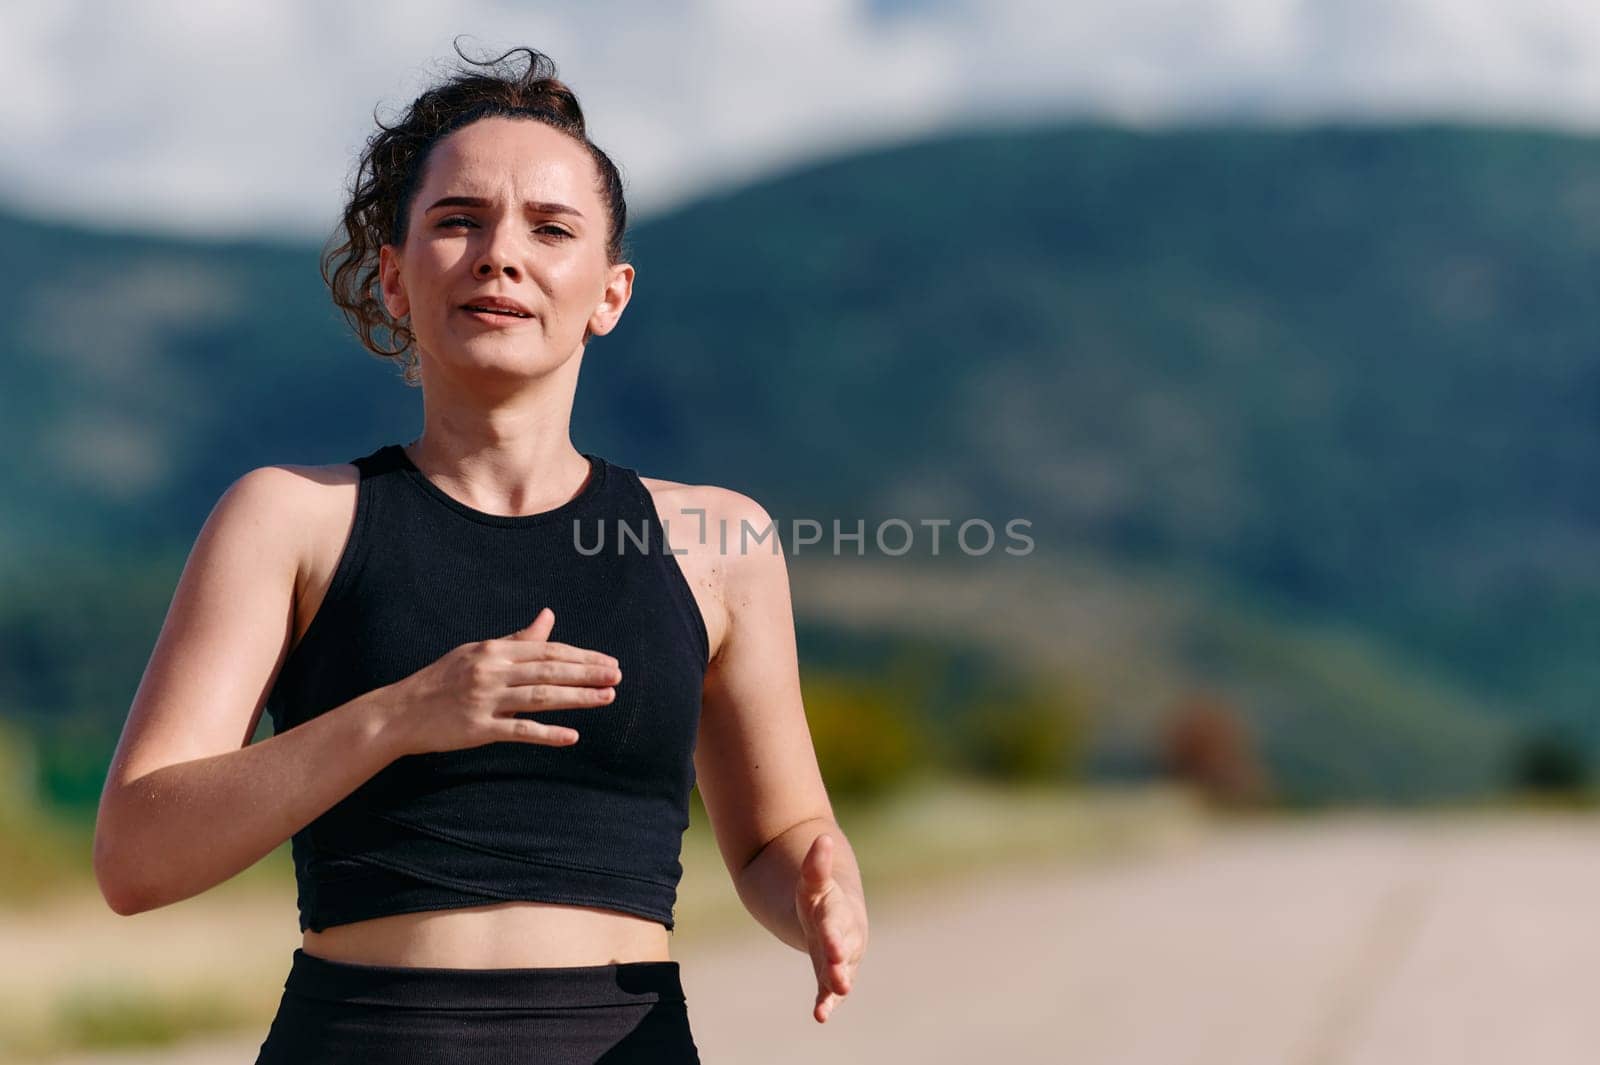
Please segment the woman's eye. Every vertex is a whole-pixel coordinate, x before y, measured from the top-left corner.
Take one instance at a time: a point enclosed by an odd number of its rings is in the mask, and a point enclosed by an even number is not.
[[[441,228],[451,228],[476,227],[476,223],[471,219],[465,216],[450,216],[440,220],[437,224]],[[563,238],[573,238],[573,234],[559,226],[554,224],[547,224],[537,228],[536,232],[547,233]]]

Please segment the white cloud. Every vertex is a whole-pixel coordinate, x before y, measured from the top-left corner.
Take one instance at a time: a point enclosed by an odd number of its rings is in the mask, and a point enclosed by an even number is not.
[[[593,136],[622,165],[636,216],[817,154],[1021,111],[1091,114],[1144,123],[1233,115],[1297,121],[1325,116],[1490,118],[1592,129],[1600,124],[1600,7],[1581,0],[1084,0],[947,0],[922,5],[881,0],[697,0],[541,5],[478,0],[353,3],[153,2],[131,5],[60,0],[51,4],[7,5],[0,17],[0,175],[5,199],[55,214],[200,231],[322,236],[334,219],[349,167],[369,130],[375,105],[392,115],[451,57],[450,39],[463,32],[477,48],[530,44],[551,54],[586,106]]]

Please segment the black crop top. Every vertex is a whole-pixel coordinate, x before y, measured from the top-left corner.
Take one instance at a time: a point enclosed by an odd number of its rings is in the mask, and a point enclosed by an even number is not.
[[[361,472],[355,521],[322,605],[281,669],[266,702],[276,734],[417,671],[463,643],[508,635],[530,624],[543,606],[555,611],[552,640],[613,655],[623,673],[611,704],[519,715],[578,730],[581,739],[568,747],[505,740],[462,750],[402,756],[292,836],[301,930],[315,930],[383,915],[514,900],[550,901],[606,908],[651,918],[672,929],[702,692],[709,647],[702,615],[655,512],[650,494],[634,471],[589,454],[591,477],[578,496],[551,511],[525,516],[494,515],[471,508],[429,481],[396,443],[353,461]]]

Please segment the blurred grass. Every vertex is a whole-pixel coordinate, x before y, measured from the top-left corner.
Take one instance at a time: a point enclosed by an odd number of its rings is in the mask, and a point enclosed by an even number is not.
[[[50,1013],[30,1024],[5,1023],[0,1029],[0,1046],[7,1054],[6,1060],[46,1060],[66,1053],[125,1050],[169,1046],[196,1035],[237,1031],[252,1025],[266,1030],[277,1001],[263,1000],[250,988],[197,984],[191,987],[151,987],[135,979],[73,986],[62,991]]]
[[[65,883],[89,878],[92,867],[92,830],[46,817],[43,813],[0,806],[0,906],[20,907],[48,900]]]
[[[92,826],[71,822],[37,804],[38,759],[33,746],[21,728],[0,718],[0,906],[21,906],[47,899],[60,884],[80,877],[83,871],[92,868]]]
[[[871,905],[892,904],[893,897],[954,878],[985,875],[1004,867],[1058,861],[1093,861],[1190,843],[1205,833],[1216,819],[1188,790],[1166,784],[1121,789],[1037,784],[1002,784],[969,777],[923,773],[884,799],[834,801],[835,815],[857,858]],[[696,791],[691,804],[691,826],[684,839],[683,874],[677,911],[683,937],[716,937],[746,930],[750,920],[738,900]]]
[[[85,868],[54,885],[48,901],[0,909],[0,953],[27,961],[0,971],[0,1062],[47,1061],[70,1053],[170,1046],[193,1037],[224,1034],[264,1038],[279,998],[291,951],[300,942],[295,920],[293,869],[286,846],[259,864],[192,900],[126,919],[105,909]],[[998,783],[977,778],[923,772],[886,797],[835,802],[835,813],[862,866],[863,880],[875,915],[887,914],[901,901],[950,882],[1048,863],[1094,863],[1189,847],[1236,823],[1258,820],[1295,821],[1347,815],[1352,808],[1309,810],[1270,808],[1241,813],[1216,813],[1188,790],[1172,785],[1094,788]],[[740,904],[695,791],[683,851],[674,948],[761,933]],[[1407,815],[1469,826],[1505,817],[1522,818],[1541,810],[1558,817],[1572,808],[1551,798],[1527,796],[1449,804]]]
[[[229,1031],[264,1036],[278,1001],[291,950],[300,943],[294,915],[293,869],[285,847],[249,870],[189,901],[129,918],[115,916],[100,901],[87,867],[53,886],[52,901],[0,911],[0,952],[34,958],[26,971],[17,966],[0,973],[0,1061],[46,1060],[69,1052],[169,1045],[192,1036]],[[1210,818],[1185,792],[1169,787],[1112,791],[1005,785],[924,774],[883,800],[836,803],[835,812],[862,865],[863,880],[877,913],[897,897],[954,877],[981,875],[1007,865],[1078,858],[1086,860],[1183,842],[1204,831]],[[758,931],[739,902],[695,791],[684,848],[674,944],[697,943]]]

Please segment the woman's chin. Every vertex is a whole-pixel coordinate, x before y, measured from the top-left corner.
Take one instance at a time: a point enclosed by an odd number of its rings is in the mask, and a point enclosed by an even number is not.
[[[456,345],[444,356],[444,362],[459,372],[509,375],[524,377],[546,373],[559,367],[563,360],[553,358],[543,346],[530,344],[524,339],[519,342],[506,336],[496,340],[485,337],[471,339]]]

